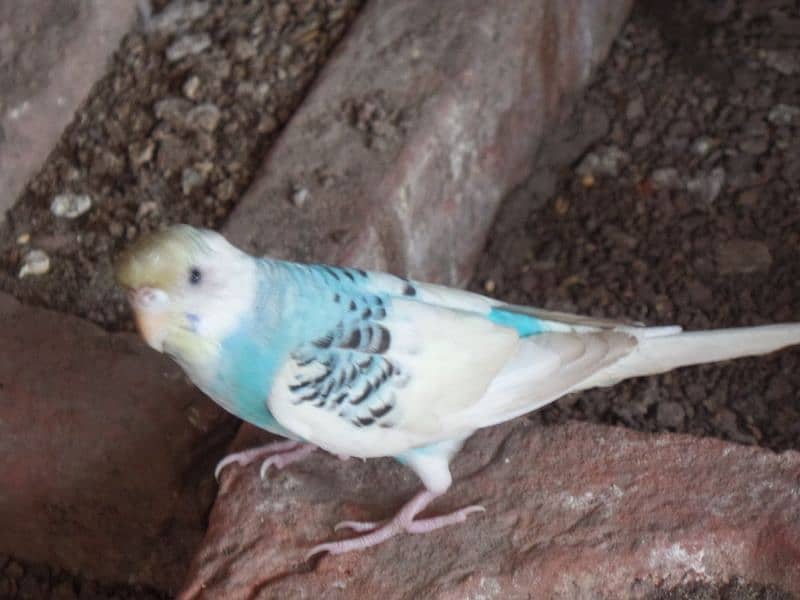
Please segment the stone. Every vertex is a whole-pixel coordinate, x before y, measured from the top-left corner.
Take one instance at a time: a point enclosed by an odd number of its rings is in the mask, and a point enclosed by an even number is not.
[[[64,129],[95,83],[103,73],[108,60],[117,47],[123,35],[135,25],[137,14],[137,3],[126,0],[32,0],[24,2],[0,2],[0,190],[0,222],[21,193],[29,178],[38,171]]]
[[[174,97],[168,97],[157,102],[154,106],[154,110],[156,117],[160,120],[164,121],[173,127],[179,129],[186,127],[187,115],[192,108],[192,103],[184,98]]]
[[[185,96],[190,99],[193,100],[197,98],[201,83],[199,77],[195,75],[191,75],[191,76],[187,78],[183,85],[182,90]]]
[[[51,212],[54,216],[69,219],[74,219],[88,211],[92,205],[92,201],[90,196],[86,194],[78,194],[66,193],[55,196],[51,204]]]
[[[684,189],[684,183],[680,174],[676,168],[672,167],[664,167],[653,170],[649,178],[657,189],[674,190]]]
[[[630,8],[631,0],[579,0],[534,2],[455,0],[444,9],[438,2],[379,0],[367,3],[299,109],[270,150],[259,174],[228,220],[222,231],[249,252],[302,260],[346,264],[450,284],[466,283],[501,200],[525,179],[544,135],[603,58]],[[315,210],[298,210],[293,202],[272,203],[270,199],[285,197],[300,180],[308,190]],[[325,185],[313,178],[321,169],[330,174]]]
[[[49,272],[50,268],[50,259],[45,251],[38,249],[31,249],[24,255],[18,275],[19,279],[27,276],[36,275],[43,275]]]
[[[707,136],[701,136],[695,140],[692,144],[691,148],[693,153],[700,157],[705,157],[713,149],[716,144],[715,140]]]
[[[239,38],[234,42],[233,53],[238,60],[245,61],[250,59],[257,55],[258,51],[258,47],[252,41],[245,38]]]
[[[0,481],[4,482],[0,496],[0,554],[11,554],[25,561],[48,564],[103,581],[141,583],[175,592],[204,529],[206,515],[214,494],[213,468],[234,430],[224,412],[188,383],[177,366],[167,358],[151,351],[133,333],[108,334],[86,321],[37,308],[24,307],[9,296],[0,293]]]
[[[630,156],[619,148],[615,146],[605,146],[595,151],[589,153],[581,162],[576,169],[576,173],[581,177],[596,176],[601,175],[613,177],[618,176],[621,168],[630,162]]]
[[[210,103],[204,103],[193,108],[186,114],[186,124],[189,128],[202,130],[211,133],[217,128],[221,117],[221,113],[218,107]]]
[[[687,190],[705,204],[712,204],[719,195],[723,188],[726,178],[726,172],[724,168],[720,167],[716,167],[709,172],[699,174],[688,181],[686,185]]]
[[[779,126],[791,125],[796,123],[800,123],[800,107],[792,105],[778,104],[771,109],[767,118],[772,124]]]
[[[768,270],[772,263],[772,257],[769,248],[765,243],[756,240],[732,239],[719,245],[717,252],[717,259],[720,272],[724,274],[745,274]]]
[[[183,31],[189,27],[193,21],[197,21],[206,15],[210,7],[210,3],[206,0],[202,1],[187,2],[183,0],[173,0],[162,10],[149,21],[148,25],[150,30],[156,31],[171,32]]]
[[[211,46],[211,37],[206,33],[188,34],[183,36],[178,39],[166,49],[166,57],[171,62],[177,61],[189,56],[201,53]]]
[[[769,50],[761,51],[760,56],[766,66],[777,71],[781,74],[787,76],[795,74],[798,70],[798,62],[797,57],[791,51]]]
[[[310,193],[307,188],[301,187],[293,190],[291,198],[294,205],[298,208],[303,208],[306,204],[310,197]]]
[[[196,188],[205,182],[205,176],[197,170],[193,168],[187,168],[182,171],[182,178],[181,182],[183,195],[188,195]]]
[[[755,447],[744,447],[714,439],[672,434],[648,435],[624,429],[579,423],[542,427],[521,419],[474,434],[454,462],[454,486],[429,510],[429,515],[474,503],[482,504],[487,512],[470,516],[466,523],[421,536],[402,535],[367,551],[304,561],[304,554],[312,545],[333,537],[332,526],[341,519],[378,519],[389,517],[420,485],[410,471],[388,459],[343,462],[322,452],[260,481],[257,464],[226,469],[201,551],[193,563],[180,598],[374,598],[395,596],[402,591],[419,598],[637,598],[686,582],[724,583],[735,576],[776,586],[789,593],[800,594],[800,507],[797,502],[800,452],[775,453]],[[257,442],[248,431],[238,440],[246,446]]]

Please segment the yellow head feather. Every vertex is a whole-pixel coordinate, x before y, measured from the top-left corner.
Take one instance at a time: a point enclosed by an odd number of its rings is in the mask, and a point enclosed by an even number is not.
[[[184,225],[176,225],[143,237],[121,254],[115,267],[115,276],[118,284],[129,289],[136,289],[144,287],[152,287],[167,291],[174,289],[180,282],[184,281],[198,253],[205,249],[205,244],[197,230]]]

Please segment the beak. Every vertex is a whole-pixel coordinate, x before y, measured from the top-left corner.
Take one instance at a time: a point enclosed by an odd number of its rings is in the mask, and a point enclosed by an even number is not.
[[[148,345],[159,352],[163,352],[163,344],[167,333],[169,322],[169,297],[167,293],[157,288],[143,287],[128,291],[128,299],[133,309],[138,330]]]

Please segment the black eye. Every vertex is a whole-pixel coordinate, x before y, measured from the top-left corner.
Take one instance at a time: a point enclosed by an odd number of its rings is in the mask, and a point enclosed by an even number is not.
[[[202,278],[202,272],[197,268],[195,267],[190,269],[189,276],[189,282],[193,285],[199,284]]]

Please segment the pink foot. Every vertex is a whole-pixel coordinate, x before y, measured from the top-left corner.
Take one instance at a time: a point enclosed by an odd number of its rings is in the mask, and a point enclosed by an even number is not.
[[[222,459],[215,468],[215,478],[219,479],[220,472],[227,466],[234,463],[245,466],[259,459],[266,457],[260,469],[260,476],[264,478],[269,467],[274,465],[277,469],[281,469],[290,464],[304,458],[316,449],[316,446],[290,440],[276,442],[255,448],[233,453]]]
[[[407,503],[403,507],[395,517],[385,522],[371,522],[345,521],[336,525],[335,530],[346,528],[359,532],[369,531],[370,533],[346,540],[330,542],[318,545],[311,549],[306,555],[307,559],[316,554],[323,552],[328,552],[332,554],[340,554],[373,546],[383,542],[403,532],[414,534],[426,533],[447,526],[464,522],[469,514],[485,511],[484,507],[477,505],[472,505],[445,515],[426,519],[414,520],[415,516],[419,513],[439,495],[424,489]]]

